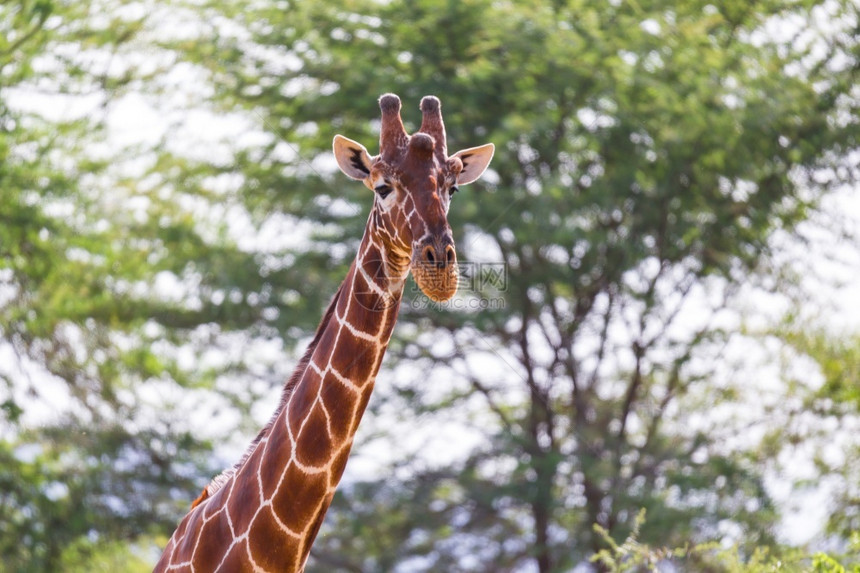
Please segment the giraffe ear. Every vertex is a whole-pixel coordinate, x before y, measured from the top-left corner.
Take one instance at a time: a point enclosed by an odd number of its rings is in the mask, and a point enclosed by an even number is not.
[[[371,163],[371,159],[365,147],[358,143],[338,134],[334,136],[333,145],[333,151],[337,162],[342,172],[352,179],[359,180],[364,180],[370,173]]]
[[[488,166],[494,154],[494,144],[490,143],[481,146],[465,149],[454,154],[451,158],[458,157],[462,163],[463,168],[458,177],[456,182],[460,185],[465,185],[473,182],[479,178]]]

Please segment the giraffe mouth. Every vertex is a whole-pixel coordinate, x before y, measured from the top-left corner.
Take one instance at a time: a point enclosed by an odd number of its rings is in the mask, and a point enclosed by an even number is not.
[[[442,264],[428,262],[424,260],[414,260],[411,266],[411,270],[416,283],[422,292],[429,298],[435,302],[444,302],[450,300],[457,291],[459,274],[456,261]]]

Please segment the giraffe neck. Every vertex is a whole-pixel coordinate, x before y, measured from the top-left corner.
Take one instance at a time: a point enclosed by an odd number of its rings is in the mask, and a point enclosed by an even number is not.
[[[212,494],[182,520],[155,570],[216,571],[252,570],[275,571],[301,571],[343,473],[358,425],[370,398],[376,375],[394,327],[408,267],[408,257],[397,259],[396,270],[387,264],[370,228],[362,240],[358,254],[322,322],[310,349],[285,389],[285,398],[275,416],[237,467]]]

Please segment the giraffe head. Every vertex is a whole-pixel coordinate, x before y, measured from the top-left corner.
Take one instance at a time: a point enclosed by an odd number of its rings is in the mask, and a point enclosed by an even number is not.
[[[453,239],[447,217],[452,195],[462,186],[479,179],[495,153],[493,143],[463,150],[448,157],[445,131],[439,100],[433,96],[425,96],[419,105],[423,116],[421,127],[411,136],[407,134],[400,117],[401,101],[395,94],[385,94],[378,99],[381,111],[380,153],[372,157],[363,145],[337,134],[333,141],[334,154],[341,170],[351,178],[361,181],[375,193],[374,206],[369,221],[370,231],[380,248],[386,268],[393,274],[410,269],[420,289],[433,301],[446,301],[455,294],[457,287],[457,258]]]

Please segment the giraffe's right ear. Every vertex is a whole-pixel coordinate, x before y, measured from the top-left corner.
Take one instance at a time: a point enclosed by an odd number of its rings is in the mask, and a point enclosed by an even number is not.
[[[338,134],[334,136],[333,145],[333,151],[338,164],[343,173],[349,177],[356,180],[363,180],[369,176],[371,165],[371,159],[365,147],[358,143]]]

